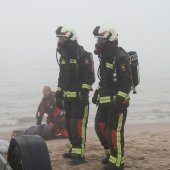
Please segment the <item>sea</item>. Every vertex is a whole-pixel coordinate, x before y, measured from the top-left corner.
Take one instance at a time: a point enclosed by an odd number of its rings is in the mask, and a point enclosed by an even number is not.
[[[0,67],[0,131],[6,131],[25,128],[35,125],[36,121],[35,115],[39,104],[41,100],[42,96],[42,90],[43,86],[47,85],[51,87],[54,92],[57,86],[58,74],[58,66],[55,57],[49,57],[49,59],[42,58],[38,58],[16,58],[5,59],[1,60]],[[170,75],[168,69],[168,64],[162,65],[160,67],[159,63],[153,65],[145,64],[145,62],[141,62],[139,66],[140,70],[140,84],[136,88],[137,94],[130,93],[131,98],[130,101],[130,105],[128,109],[128,114],[126,124],[138,124],[155,123],[159,123],[170,122]],[[88,126],[94,127],[94,120],[97,108],[94,104],[90,103],[90,109]],[[96,82],[93,86],[93,89],[97,88],[98,80],[96,75]],[[95,62],[96,71],[98,66],[97,59]],[[94,94],[91,92],[90,97]]]

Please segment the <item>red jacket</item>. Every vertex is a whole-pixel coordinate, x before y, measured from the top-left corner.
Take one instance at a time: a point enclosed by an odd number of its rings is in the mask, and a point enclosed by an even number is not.
[[[37,114],[36,113],[37,124],[41,124],[43,117],[45,113],[48,115],[47,118],[47,122],[51,127],[52,125],[53,130],[56,135],[61,135],[67,138],[68,134],[65,127],[65,117],[63,113],[56,105],[55,97],[52,95],[51,95],[47,97],[43,97],[38,107]]]

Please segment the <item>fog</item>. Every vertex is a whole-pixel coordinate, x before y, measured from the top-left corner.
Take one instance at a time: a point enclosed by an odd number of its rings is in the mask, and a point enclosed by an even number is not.
[[[104,1],[100,0],[85,0],[87,1],[73,0],[69,1],[63,0],[62,1],[56,0],[28,0],[30,1],[22,0],[0,0],[0,62],[1,76],[3,76],[2,72],[11,70],[12,78],[15,79],[14,71],[24,72],[24,67],[28,64],[38,69],[42,66],[45,74],[47,64],[53,72],[53,79],[57,79],[58,69],[55,56],[57,39],[56,41],[55,32],[56,28],[60,25],[66,24],[76,28],[79,44],[83,45],[87,50],[93,52],[95,41],[92,32],[95,26],[107,23],[114,25],[119,35],[119,45],[128,51],[133,50],[137,51],[139,57],[140,65],[141,79],[156,77],[160,77],[170,76],[168,69],[169,65],[169,59],[170,23],[170,0],[128,0],[124,1],[108,0]],[[96,56],[94,56],[95,63],[97,71],[98,60]],[[30,72],[28,68],[26,75]]]
[[[77,32],[78,40],[79,44],[84,46],[85,49],[91,52],[94,50],[95,40],[92,33],[94,28],[98,25],[105,24],[112,24],[116,29],[119,36],[119,45],[127,51],[133,50],[137,52],[139,58],[141,83],[137,87],[137,95],[131,95],[131,99],[128,116],[128,123],[157,122],[161,122],[170,121],[170,91],[169,87],[170,83],[169,61],[170,21],[170,0],[112,0],[88,0],[84,1],[78,0],[26,0],[0,0],[0,95],[0,127],[7,126],[30,125],[34,122],[36,110],[42,96],[42,86],[49,85],[54,91],[56,90],[58,74],[58,66],[56,60],[56,47],[57,41],[55,33],[56,28],[61,25],[69,25],[75,28]],[[94,124],[94,120],[96,109],[96,105],[90,104],[90,112],[89,123]],[[94,55],[95,69],[97,72],[98,64],[98,60],[96,55]],[[94,90],[99,82],[96,75],[96,82],[93,86]],[[91,91],[91,96],[94,94]]]

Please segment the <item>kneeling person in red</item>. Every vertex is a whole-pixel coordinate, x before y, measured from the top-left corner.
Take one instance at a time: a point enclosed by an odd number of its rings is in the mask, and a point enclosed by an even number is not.
[[[36,115],[37,123],[36,121],[37,127],[38,130],[40,126],[45,113],[48,115],[46,120],[47,124],[44,128],[43,130],[43,134],[42,135],[44,139],[49,139],[47,140],[54,138],[67,138],[68,136],[67,129],[66,131],[65,124],[65,116],[63,111],[59,109],[56,105],[55,96],[53,95],[51,90],[50,87],[46,86],[44,86],[43,91],[43,97],[39,105],[38,110]]]

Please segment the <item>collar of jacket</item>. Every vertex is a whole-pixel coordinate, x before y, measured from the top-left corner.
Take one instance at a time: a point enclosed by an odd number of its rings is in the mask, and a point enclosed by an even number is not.
[[[62,49],[60,54],[66,59],[75,58],[77,57],[77,53],[79,46],[78,42],[76,41],[69,41],[67,45],[67,46]]]
[[[107,41],[102,51],[101,55],[102,55],[101,59],[113,58],[113,57],[116,52],[118,45],[117,47],[117,42],[113,41],[114,42]]]

